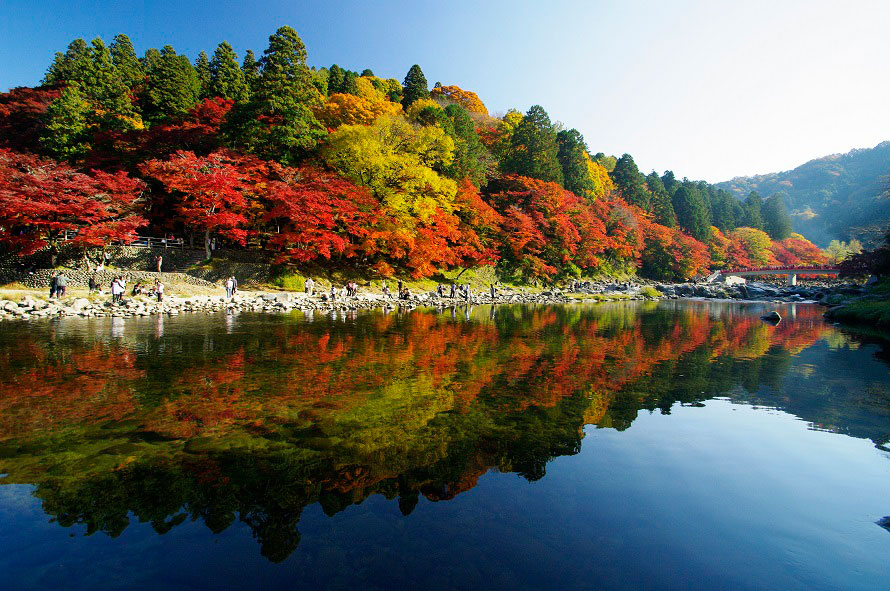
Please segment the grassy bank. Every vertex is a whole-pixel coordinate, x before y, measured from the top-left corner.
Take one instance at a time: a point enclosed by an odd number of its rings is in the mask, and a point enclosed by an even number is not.
[[[839,305],[828,310],[825,317],[842,323],[890,329],[890,278],[885,278],[869,288],[868,294],[864,296],[851,298],[843,301]]]

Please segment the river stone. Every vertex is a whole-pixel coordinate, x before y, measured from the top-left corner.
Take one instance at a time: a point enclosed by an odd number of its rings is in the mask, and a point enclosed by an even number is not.
[[[75,310],[82,310],[91,306],[91,302],[85,298],[77,298],[72,302],[71,307]]]
[[[774,322],[778,323],[782,319],[777,311],[774,310],[760,317],[762,319],[769,322]]]

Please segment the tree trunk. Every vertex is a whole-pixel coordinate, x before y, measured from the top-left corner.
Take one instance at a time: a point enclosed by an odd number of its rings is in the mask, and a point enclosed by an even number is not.
[[[210,234],[209,229],[205,231],[205,240],[204,238],[205,245],[205,249],[206,259],[210,260],[212,255],[211,253]]]

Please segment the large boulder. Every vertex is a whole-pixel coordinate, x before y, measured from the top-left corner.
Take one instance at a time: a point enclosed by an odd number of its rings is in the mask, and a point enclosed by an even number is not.
[[[84,298],[76,298],[72,303],[70,307],[75,310],[80,311],[90,307],[92,303],[88,299]]]

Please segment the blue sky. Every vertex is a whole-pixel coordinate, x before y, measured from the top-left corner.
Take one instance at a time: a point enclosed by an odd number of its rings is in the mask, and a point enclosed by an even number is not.
[[[412,63],[419,63],[431,85],[436,81],[476,91],[494,114],[541,103],[554,119],[581,130],[593,152],[631,153],[643,171],[673,169],[678,176],[719,182],[733,176],[789,169],[814,157],[873,145],[890,138],[890,34],[890,2],[854,0],[841,3],[822,0],[722,1],[548,1],[352,2],[326,1],[214,2],[0,0],[0,89],[38,83],[53,56],[76,37],[110,39],[118,32],[128,33],[138,52],[168,44],[194,58],[201,49],[210,53],[221,40],[229,40],[241,57],[248,47],[260,55],[270,34],[283,23],[295,27],[308,47],[310,65],[327,66],[334,62],[357,71],[369,66],[377,74],[402,79]]]

